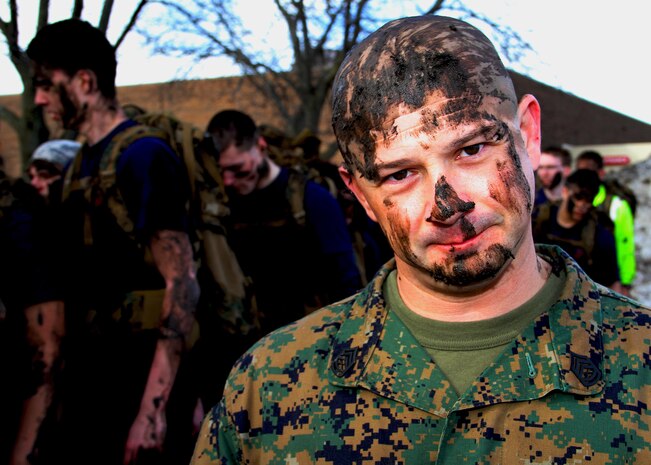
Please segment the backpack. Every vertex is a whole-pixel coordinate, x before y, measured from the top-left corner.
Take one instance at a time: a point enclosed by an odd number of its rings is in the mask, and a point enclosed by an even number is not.
[[[619,182],[617,179],[606,179],[604,182],[607,194],[606,199],[603,204],[603,208],[605,212],[609,212],[613,197],[615,195],[626,201],[629,205],[633,215],[635,217],[638,200],[633,190]]]
[[[334,180],[306,161],[299,151],[300,146],[297,141],[289,138],[280,130],[270,125],[261,125],[259,128],[261,134],[267,143],[267,148],[269,156],[279,166],[288,168],[299,173],[307,180],[313,181],[323,187],[333,195],[337,199],[339,195],[339,190]],[[290,204],[297,205],[296,201],[288,197]]]
[[[586,252],[585,264],[592,266],[593,262],[593,254],[595,246],[595,240],[597,232],[597,226],[600,225],[612,232],[614,230],[614,226],[608,215],[598,210],[593,208],[590,212],[585,225],[582,230],[581,238],[579,241],[553,235],[549,233],[548,228],[552,205],[560,205],[560,202],[546,202],[536,206],[532,217],[533,221],[532,223],[533,237],[536,242],[562,244],[569,246],[567,250],[574,248],[581,248]]]
[[[262,125],[258,128],[266,141],[270,158],[277,164],[290,170],[290,177],[287,192],[287,199],[290,205],[294,217],[299,225],[304,225],[305,212],[303,207],[304,189],[306,181],[312,181],[324,188],[337,200],[347,220],[352,243],[355,261],[362,280],[362,284],[366,285],[379,266],[391,257],[392,253],[385,257],[380,257],[381,253],[377,248],[377,242],[370,243],[366,224],[367,216],[363,208],[358,208],[359,204],[341,180],[336,168],[332,169],[330,164],[317,159],[306,160],[301,151],[303,138],[313,135],[310,131],[306,129],[293,139],[286,136],[281,130],[269,125]],[[371,261],[367,264],[367,253]]]
[[[201,293],[197,316],[198,321],[202,314],[216,313],[221,325],[228,333],[245,335],[258,328],[257,311],[250,278],[245,275],[228,243],[222,220],[228,213],[222,179],[211,140],[198,128],[164,113],[145,113],[132,117],[139,124],[128,128],[115,136],[104,151],[100,164],[99,189],[105,196],[107,205],[121,228],[135,240],[134,225],[128,214],[126,206],[115,186],[116,166],[120,154],[133,142],[144,137],[156,137],[166,142],[181,161],[186,172],[191,194],[189,212],[193,227],[191,235],[198,281]],[[78,154],[67,173],[64,188],[64,199],[68,196],[81,165],[81,154]],[[157,323],[156,314],[143,317],[150,321],[149,325]],[[93,242],[88,232],[91,228],[86,228],[86,243]]]

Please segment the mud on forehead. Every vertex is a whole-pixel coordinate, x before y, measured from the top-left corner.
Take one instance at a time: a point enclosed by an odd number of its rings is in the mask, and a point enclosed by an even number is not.
[[[469,24],[451,18],[436,16],[424,16],[397,20],[389,23],[371,35],[351,51],[340,68],[333,87],[333,127],[348,168],[359,170],[365,176],[373,177],[376,145],[375,133],[390,135],[393,120],[398,116],[398,104],[402,110],[415,111],[423,106],[428,96],[436,91],[451,99],[441,113],[454,114],[452,123],[459,123],[466,119],[495,118],[480,111],[482,100],[489,95],[495,102],[508,104],[514,108],[517,104],[510,78],[491,42],[478,30]],[[437,125],[437,115],[430,111],[423,111],[423,125]]]

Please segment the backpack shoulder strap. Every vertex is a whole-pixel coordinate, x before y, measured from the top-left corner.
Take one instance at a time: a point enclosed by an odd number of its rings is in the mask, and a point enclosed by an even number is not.
[[[119,225],[127,234],[132,234],[134,230],[134,224],[128,213],[126,205],[116,186],[116,168],[117,162],[120,156],[133,142],[146,137],[155,137],[168,142],[168,137],[164,130],[158,128],[141,125],[136,125],[126,129],[115,136],[109,143],[102,156],[100,163],[98,186],[100,190],[107,197],[107,204]]]
[[[589,214],[588,220],[584,226],[581,236],[581,243],[583,247],[587,254],[589,263],[592,264],[593,260],[593,256],[597,231],[597,226],[599,221],[597,213],[594,211]]]
[[[304,203],[306,183],[307,183],[307,178],[306,174],[299,170],[291,168],[289,170],[289,178],[286,192],[292,215],[294,219],[299,226],[305,226],[306,222],[306,215]]]
[[[128,147],[137,140],[147,137],[155,137],[169,143],[169,138],[166,132],[159,128],[139,124],[130,127],[119,133],[110,141],[103,154],[100,163],[100,178],[108,178],[113,177],[112,181],[114,182],[115,171],[118,158],[124,151]]]
[[[197,178],[198,163],[202,163],[203,160],[197,160],[196,148],[197,142],[202,139],[203,135],[197,128],[189,124],[167,118],[163,118],[165,123],[163,133],[165,133],[167,141],[180,158],[185,168],[186,173],[191,191],[191,198],[196,198],[197,192],[196,180]]]
[[[80,175],[82,160],[82,155],[83,145],[78,151],[66,172],[64,176],[62,194],[61,200],[64,201],[69,197],[71,192],[78,190],[86,190],[88,186],[87,185],[88,180],[84,180],[80,179]]]

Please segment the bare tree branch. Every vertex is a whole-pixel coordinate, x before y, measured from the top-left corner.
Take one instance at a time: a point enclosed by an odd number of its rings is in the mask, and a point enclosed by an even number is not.
[[[112,11],[114,0],[105,0],[103,6],[101,15],[98,26],[98,29],[105,33],[108,29],[109,21]]]
[[[47,24],[49,19],[49,0],[39,0],[39,13],[36,28],[37,32],[39,30]]]
[[[21,76],[25,75],[28,70],[27,60],[18,43],[19,36],[18,21],[18,9],[17,2],[14,0],[9,1],[10,15],[9,21],[0,23],[1,30],[6,40],[7,46],[9,50],[9,56],[11,61],[14,65]]]
[[[10,50],[12,46],[17,45],[18,37],[17,14],[18,16],[16,1],[13,0],[9,2],[9,8],[10,16],[8,21],[0,21],[0,29],[5,37]]]
[[[141,0],[131,16],[129,21],[123,30],[118,39],[114,45],[116,49],[120,46],[130,31],[134,28],[141,13],[145,6],[148,2],[148,0]]]
[[[157,0],[171,12],[163,23],[163,32],[157,37],[144,30],[150,43],[154,43],[158,52],[174,56],[193,56],[199,59],[218,55],[228,57],[241,68],[246,78],[267,101],[271,102],[285,121],[288,133],[295,134],[306,127],[317,133],[321,114],[327,102],[336,71],[347,52],[369,32],[387,20],[380,18],[382,7],[388,0],[326,0],[317,3],[300,0],[272,0],[287,32],[292,61],[291,69],[277,65],[281,62],[274,50],[253,49],[247,38],[256,35],[243,27],[239,17],[233,13],[234,0]],[[447,10],[464,19],[480,20],[497,32],[500,47],[509,59],[516,59],[528,47],[518,34],[485,16],[466,7],[462,0],[435,0],[423,13],[432,14]],[[188,40],[179,41],[180,36]]]
[[[287,124],[289,133],[297,133],[306,127],[317,133],[322,110],[326,103],[335,72],[344,55],[356,42],[364,29],[362,23],[368,0],[325,0],[320,6],[300,0],[274,0],[274,4],[287,29],[293,62],[291,70],[280,66],[278,56],[274,53],[260,53],[252,50],[250,45],[241,38],[251,36],[250,31],[245,30],[232,12],[230,0],[212,0],[211,9],[206,8],[206,2],[199,0],[181,2],[177,0],[160,0],[156,2],[166,6],[172,14],[165,16],[171,20],[164,29],[171,31],[182,31],[182,35],[191,36],[203,44],[193,46],[167,38],[149,36],[150,42],[158,44],[157,50],[172,55],[181,55],[198,57],[220,55],[228,57],[241,67],[247,79],[268,101],[272,102]],[[348,21],[344,16],[349,12]]]
[[[328,12],[327,11],[328,23],[316,45],[315,49],[319,50],[323,50],[328,39],[330,35],[336,24],[337,20],[341,13],[343,8],[343,4],[336,9]]]
[[[434,14],[439,11],[442,7],[445,1],[446,0],[436,0],[433,6],[427,10],[422,14]]]
[[[455,12],[455,16],[462,20],[475,20],[480,21],[487,25],[494,32],[493,37],[502,53],[510,62],[516,62],[520,61],[524,54],[532,49],[530,45],[512,28],[500,24],[486,15],[470,9],[460,0],[449,0],[449,3],[440,6],[438,11],[445,9]]]
[[[83,11],[84,4],[83,0],[75,0],[74,3],[71,18],[78,19],[80,19]]]

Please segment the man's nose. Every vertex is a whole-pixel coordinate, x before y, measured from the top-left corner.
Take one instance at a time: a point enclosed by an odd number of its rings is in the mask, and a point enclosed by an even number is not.
[[[46,185],[46,183],[41,179],[37,176],[30,180],[30,184],[38,191],[40,192],[43,190]]]
[[[453,224],[463,215],[475,208],[475,203],[471,201],[466,201],[460,198],[456,191],[448,182],[444,176],[441,176],[435,185],[434,200],[430,214],[426,221],[447,224]]]
[[[35,105],[39,106],[43,106],[47,104],[49,101],[47,94],[48,93],[43,90],[44,89],[36,88],[34,100]]]
[[[222,174],[223,181],[225,186],[229,186],[228,187],[233,185],[235,180],[234,173],[233,173],[229,170],[223,170],[223,176]]]

